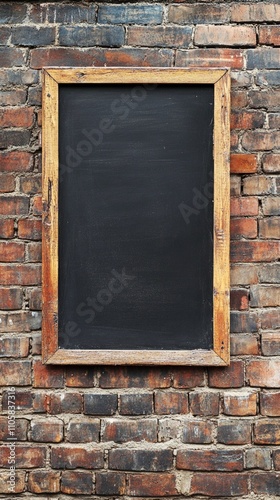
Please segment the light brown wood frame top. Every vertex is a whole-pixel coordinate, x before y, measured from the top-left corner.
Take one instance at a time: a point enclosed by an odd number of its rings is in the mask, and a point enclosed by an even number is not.
[[[171,365],[209,365],[224,366],[229,364],[229,202],[230,190],[229,186],[230,120],[230,73],[228,69],[142,68],[104,68],[43,68],[43,313],[42,336],[42,357],[44,363],[56,364]],[[194,350],[84,350],[58,349],[58,342],[58,202],[59,152],[58,135],[59,111],[58,106],[59,84],[92,83],[98,84],[107,83],[131,83],[214,84],[214,173],[213,270],[213,350],[198,349]]]

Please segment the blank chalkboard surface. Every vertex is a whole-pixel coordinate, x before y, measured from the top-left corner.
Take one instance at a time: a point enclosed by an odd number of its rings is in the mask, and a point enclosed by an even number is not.
[[[214,141],[215,93],[212,83],[176,83],[167,80],[162,83],[129,82],[121,80],[116,82],[61,82],[56,97],[58,109],[57,178],[57,312],[55,320],[57,352],[79,352],[106,351],[114,356],[114,352],[125,351],[134,352],[134,363],[143,363],[143,351],[155,352],[164,351],[168,361],[168,353],[199,350],[211,352],[215,351],[214,332],[214,241],[215,237],[214,202],[215,150]],[[52,181],[48,186],[48,197],[53,187]]]

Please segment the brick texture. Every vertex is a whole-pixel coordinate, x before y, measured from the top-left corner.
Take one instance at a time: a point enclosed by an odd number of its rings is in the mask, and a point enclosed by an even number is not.
[[[21,499],[96,498],[203,498],[227,500],[231,498],[278,498],[280,490],[280,238],[279,234],[280,216],[280,111],[280,1],[173,0],[71,2],[59,0],[42,2],[4,0],[0,5],[0,358],[1,411],[0,424],[0,497]],[[231,68],[231,151],[230,162],[231,184],[231,320],[230,329],[231,363],[228,367],[155,366],[43,366],[41,356],[41,268],[42,252],[41,233],[42,199],[41,136],[42,116],[41,69],[45,66],[127,66],[205,68]],[[8,415],[15,411],[15,489],[9,490],[10,423]]]

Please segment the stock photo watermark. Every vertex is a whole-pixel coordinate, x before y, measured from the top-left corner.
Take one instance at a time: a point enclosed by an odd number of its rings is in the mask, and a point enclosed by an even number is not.
[[[213,173],[209,174],[211,180],[205,184],[201,191],[195,187],[192,189],[193,195],[192,200],[192,204],[188,206],[185,202],[181,202],[178,206],[180,212],[186,224],[189,224],[191,216],[199,214],[202,210],[206,208],[213,199],[214,185],[213,177]]]
[[[16,397],[15,392],[15,387],[9,388],[7,393],[8,421],[8,434],[7,438],[9,451],[8,459],[9,471],[9,476],[8,483],[10,492],[13,493],[15,492],[16,484],[16,439],[17,441],[16,434],[16,428],[15,407],[16,409],[15,400]]]
[[[120,294],[125,288],[129,287],[131,281],[135,280],[137,276],[133,276],[126,273],[125,269],[124,267],[120,273],[114,269],[111,271],[112,277],[109,281],[107,287],[100,290],[95,297],[87,297],[86,300],[78,304],[76,308],[76,312],[78,316],[83,318],[83,321],[87,324],[92,324],[97,314],[103,313],[105,307],[109,305],[113,301],[114,297]],[[79,335],[82,330],[75,321],[68,321],[65,326],[64,332],[62,333],[61,338],[63,341],[63,347],[67,347],[69,343],[69,338],[73,338]]]
[[[120,98],[112,100],[110,108],[111,116],[109,117],[105,117],[100,120],[98,126],[89,130],[85,129],[82,130],[83,139],[78,142],[74,150],[70,145],[66,145],[66,157],[65,164],[60,162],[60,182],[62,182],[65,173],[70,173],[82,163],[83,159],[87,158],[92,152],[94,148],[100,146],[106,136],[110,134],[116,129],[118,121],[123,121],[128,117],[132,110],[136,110],[141,103],[146,100],[149,91],[154,90],[159,84],[143,84],[141,85],[136,85],[128,92],[121,94]]]

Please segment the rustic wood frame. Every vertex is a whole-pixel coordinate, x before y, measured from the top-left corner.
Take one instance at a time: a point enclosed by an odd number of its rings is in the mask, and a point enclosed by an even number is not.
[[[43,362],[49,364],[83,364],[180,365],[209,365],[224,366],[229,364],[229,193],[229,159],[230,129],[229,125],[230,107],[230,75],[227,69],[138,68],[114,68],[44,68],[43,73],[43,314],[42,337],[42,354]],[[213,350],[169,350],[165,351],[151,350],[74,350],[58,348],[58,178],[59,174],[58,143],[59,109],[58,105],[59,84],[96,83],[157,83],[214,84],[214,210],[213,233],[214,248],[213,263]]]

